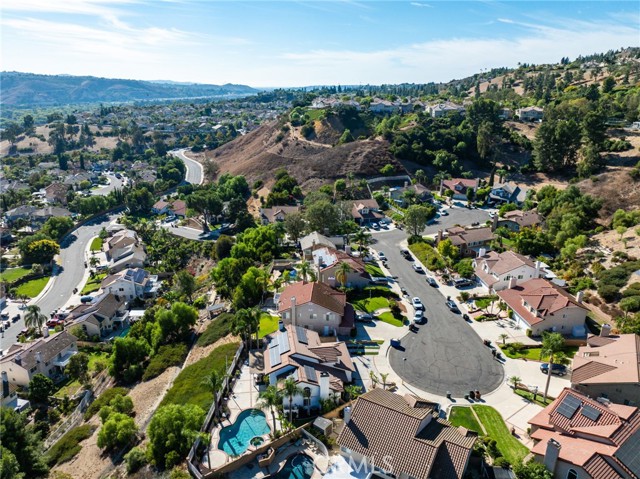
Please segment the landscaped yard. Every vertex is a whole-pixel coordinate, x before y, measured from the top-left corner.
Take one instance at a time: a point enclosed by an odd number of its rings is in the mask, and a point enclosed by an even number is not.
[[[90,376],[93,376],[97,369],[97,362],[103,362],[107,368],[110,356],[109,353],[102,351],[93,351],[89,352],[80,350],[89,356],[88,367]],[[72,381],[68,379],[64,382],[58,385],[59,389],[54,394],[55,397],[62,399],[65,395],[72,396],[80,389],[81,385],[77,380]]]
[[[365,270],[370,276],[375,277],[384,277],[385,275],[379,266],[373,263],[366,263],[365,266]]]
[[[470,407],[453,407],[449,417],[449,421],[455,426],[462,426],[468,429],[482,434],[482,429],[476,419]]]
[[[98,237],[95,237],[92,241],[90,246],[90,250],[93,251],[100,251],[102,250],[103,242],[102,238]]]
[[[15,268],[9,268],[0,273],[0,281],[9,283],[21,278],[25,276],[31,272],[32,270],[20,267]]]
[[[213,400],[213,393],[203,384],[203,380],[214,370],[222,372],[225,368],[225,364],[230,364],[238,348],[239,343],[236,342],[223,345],[212,351],[210,355],[183,369],[174,381],[173,385],[164,398],[161,405],[174,404],[192,404],[197,405],[207,412]]]
[[[505,354],[507,356],[512,359],[524,359],[538,361],[542,361],[546,359],[541,357],[541,348],[537,348],[523,349],[519,351],[511,352],[512,350],[503,346],[500,342],[499,344],[501,349]],[[564,351],[563,351],[567,358],[573,358],[578,350],[578,346],[565,346]]]
[[[48,277],[44,277],[32,280],[31,280],[22,284],[16,288],[16,295],[23,295],[32,298],[37,297],[47,284],[50,278]]]
[[[96,291],[100,289],[101,281],[106,277],[106,273],[96,274],[93,278],[90,277],[85,285],[82,290],[80,294],[88,294]]]
[[[277,316],[273,316],[267,313],[262,313],[260,318],[259,337],[262,338],[265,336],[274,332],[278,329],[278,322],[280,318]]]
[[[309,117],[310,120],[315,120],[319,119],[321,115],[325,114],[325,110],[323,109],[307,109],[305,113],[305,115]]]
[[[393,316],[394,315],[390,312],[385,312],[377,316],[379,320],[387,323],[397,327],[400,327],[404,325],[404,318],[400,319]]]
[[[554,400],[553,398],[547,397],[546,401],[543,401],[543,396],[542,392],[537,392],[535,403],[543,407],[545,407],[553,402]],[[533,399],[534,397],[533,393],[519,389],[514,392],[518,395],[530,401],[534,402]]]
[[[373,296],[370,298],[366,298],[358,300],[352,303],[355,309],[367,312],[372,313],[377,310],[383,308],[389,308],[389,301],[387,298],[378,296]]]

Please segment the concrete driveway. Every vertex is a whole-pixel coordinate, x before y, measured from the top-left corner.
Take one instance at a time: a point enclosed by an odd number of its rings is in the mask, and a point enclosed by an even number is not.
[[[384,251],[388,259],[389,269],[393,275],[397,275],[399,285],[406,288],[410,295],[420,297],[425,307],[426,324],[421,325],[417,332],[398,331],[398,336],[406,332],[400,348],[390,348],[389,353],[389,362],[394,371],[408,383],[430,393],[442,396],[449,392],[458,397],[462,396],[472,390],[480,390],[483,394],[494,390],[504,382],[503,365],[493,358],[490,349],[486,347],[476,332],[462,319],[461,315],[452,313],[445,305],[445,299],[437,288],[432,288],[426,283],[425,276],[414,272],[410,263],[400,255],[400,243],[406,239],[406,232],[399,230],[375,234],[376,242],[373,249]]]

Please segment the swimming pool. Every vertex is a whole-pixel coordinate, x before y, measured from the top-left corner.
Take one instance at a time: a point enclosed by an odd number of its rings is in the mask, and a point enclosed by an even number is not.
[[[283,468],[272,477],[275,479],[310,479],[313,473],[314,467],[313,460],[305,454],[295,454],[287,459]]]
[[[262,411],[255,409],[251,409],[240,412],[233,425],[223,428],[220,432],[220,440],[217,448],[232,456],[237,456],[242,454],[248,449],[251,439],[257,436],[261,436],[270,433],[270,428],[267,423],[265,415]]]

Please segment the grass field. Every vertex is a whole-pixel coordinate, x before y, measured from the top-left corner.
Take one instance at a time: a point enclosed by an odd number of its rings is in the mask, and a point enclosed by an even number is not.
[[[316,120],[326,111],[323,109],[307,109],[305,113],[311,120]]]
[[[89,278],[87,282],[83,288],[80,294],[88,294],[96,291],[100,289],[101,281],[106,277],[106,273],[96,274],[93,278]]]
[[[507,460],[512,464],[518,464],[528,454],[529,450],[513,436],[512,436],[500,414],[495,409],[490,406],[480,405],[474,405],[473,408],[485,429],[489,437],[496,440],[498,449]]]
[[[26,282],[17,287],[16,290],[17,295],[24,295],[30,298],[36,297],[44,288],[47,284],[50,278],[48,277],[43,277]]]
[[[103,242],[102,238],[98,237],[95,237],[92,241],[90,246],[90,250],[93,251],[100,251],[102,250]]]
[[[385,312],[377,316],[379,320],[394,326],[399,327],[403,326],[404,324],[404,318],[400,319],[393,316],[394,315],[390,312]]]
[[[31,270],[25,268],[20,267],[16,268],[9,268],[0,273],[0,281],[9,283],[21,278],[25,276],[31,272]]]
[[[366,262],[365,267],[366,272],[370,274],[370,276],[375,277],[384,277],[385,275],[381,269],[380,267],[375,264],[371,263],[367,263]]]
[[[277,316],[272,316],[267,313],[262,313],[260,320],[259,334],[259,338],[263,338],[265,336],[274,332],[278,329],[278,322],[280,318]]]
[[[377,310],[383,308],[389,308],[389,301],[386,297],[374,296],[371,298],[367,298],[358,300],[352,303],[355,309],[372,313]]]
[[[210,355],[183,369],[174,381],[173,385],[164,398],[160,406],[171,404],[192,404],[197,405],[207,412],[213,400],[213,393],[209,391],[203,383],[206,376],[213,370],[223,371],[226,364],[231,362],[238,348],[239,343],[230,343],[221,346],[213,350]]]
[[[458,407],[460,406],[451,408],[450,415],[448,419],[454,426],[462,426],[468,429],[476,432],[481,435],[483,434],[482,428],[477,421],[470,407]]]
[[[541,358],[541,348],[536,348],[524,349],[518,352],[511,353],[509,349],[503,347],[501,343],[499,343],[500,347],[506,356],[512,359],[524,359],[537,361],[541,361],[546,358]],[[578,350],[578,346],[565,346],[564,350],[564,354],[569,358],[573,358]]]

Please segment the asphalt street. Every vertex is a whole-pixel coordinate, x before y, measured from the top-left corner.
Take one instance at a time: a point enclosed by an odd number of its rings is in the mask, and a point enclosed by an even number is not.
[[[437,234],[438,230],[444,230],[452,227],[456,225],[468,226],[475,222],[477,222],[483,225],[490,219],[489,212],[494,210],[474,209],[469,209],[465,207],[454,207],[445,207],[445,211],[449,214],[446,216],[441,216],[435,220],[434,224],[427,225],[422,235],[430,235]]]
[[[111,174],[105,175],[109,178],[110,182],[109,184],[97,189],[93,190],[91,194],[94,195],[107,196],[109,193],[117,188],[122,188],[123,184],[123,179],[118,179],[115,175]]]
[[[185,154],[186,149],[179,149],[170,151],[170,155],[171,154],[181,159],[185,163],[186,169],[185,181],[194,185],[198,185],[203,183],[203,169],[202,165],[198,162],[189,158]]]
[[[438,289],[427,285],[425,275],[416,273],[412,267],[412,262],[403,258],[400,253],[400,242],[406,238],[406,232],[399,230],[373,234],[376,241],[372,249],[384,252],[388,259],[388,267],[392,274],[398,277],[399,286],[406,288],[411,297],[419,296],[425,307],[426,324],[420,325],[417,332],[409,332],[403,337],[399,348],[390,348],[389,361],[395,372],[408,383],[433,394],[444,395],[449,391],[454,396],[460,397],[472,390],[487,393],[497,388],[504,380],[504,373],[502,364],[494,359],[489,348],[485,346],[482,340],[460,315],[452,313],[445,304],[445,299]]]

